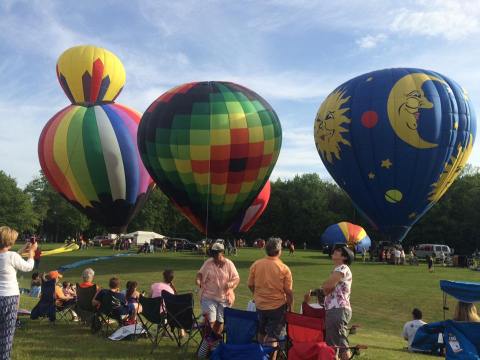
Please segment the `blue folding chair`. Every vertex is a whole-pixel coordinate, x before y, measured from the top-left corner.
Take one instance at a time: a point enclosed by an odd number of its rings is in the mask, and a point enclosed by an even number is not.
[[[238,345],[243,344],[248,344],[256,342],[256,338],[258,329],[258,314],[255,312],[241,310],[229,308],[224,308],[224,317],[225,321],[224,325],[225,337],[225,342],[228,344],[234,344]]]
[[[268,360],[271,349],[264,348],[262,345],[256,343],[244,344],[227,344],[223,343],[216,348],[213,352],[210,357],[211,360],[246,360],[244,359],[253,360]]]

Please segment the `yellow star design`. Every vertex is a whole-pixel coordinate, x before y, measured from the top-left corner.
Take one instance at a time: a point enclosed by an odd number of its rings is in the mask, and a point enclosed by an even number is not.
[[[407,216],[411,219],[415,218],[417,216],[416,212],[414,212],[408,215],[410,216]]]
[[[382,160],[381,163],[381,167],[388,169],[393,166],[393,163],[389,160],[391,159],[385,159],[387,160]]]
[[[371,172],[368,174],[368,178],[371,180],[375,178],[375,174]]]
[[[372,80],[373,78],[374,77],[369,77],[369,79],[368,77],[366,81],[368,82]]]
[[[454,124],[454,129],[457,130],[459,126],[459,124],[457,120]]]

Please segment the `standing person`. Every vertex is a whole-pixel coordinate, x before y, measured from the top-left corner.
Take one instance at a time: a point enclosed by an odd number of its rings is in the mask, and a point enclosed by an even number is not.
[[[198,272],[196,278],[196,284],[200,289],[200,293],[202,313],[207,315],[208,319],[215,334],[221,336],[223,331],[224,315],[224,308],[233,306],[235,298],[234,290],[240,282],[240,278],[236,268],[232,261],[224,257],[224,245],[220,243],[214,243],[210,251],[212,257],[206,260]]]
[[[367,255],[367,250],[364,246],[362,249],[362,260],[365,264],[366,261]]]
[[[0,229],[0,360],[10,360],[17,316],[17,312],[20,294],[16,274],[18,270],[25,272],[32,271],[34,266],[34,254],[37,247],[37,243],[26,243],[21,250],[17,253],[9,251],[14,244],[18,237],[18,232],[6,226],[1,226]],[[20,254],[26,252],[28,256],[28,260],[23,260]]]
[[[304,241],[303,246],[304,250],[307,250],[307,243],[305,242]]]
[[[434,262],[432,257],[428,255],[427,255],[426,259],[429,273],[434,271]]]
[[[446,256],[445,251],[444,253],[442,250],[441,255],[442,266],[445,266],[446,264]]]
[[[411,351],[415,351],[415,349],[411,346],[418,328],[419,328],[426,324],[427,323],[422,320],[422,313],[419,309],[415,308],[412,312],[413,320],[406,323],[405,324],[403,328],[402,337],[403,335],[404,340],[408,341],[408,350]]]
[[[404,265],[405,264],[405,260],[406,258],[404,249],[402,247],[400,255],[400,261],[401,265]]]
[[[289,250],[289,255],[294,255],[295,251],[295,248],[293,240],[291,243],[290,241]]]
[[[42,253],[41,248],[41,247],[37,245],[37,248],[34,253],[34,269],[37,270],[39,269],[40,261]]]
[[[347,347],[349,346],[348,337],[348,324],[352,316],[352,311],[350,303],[350,299],[352,280],[352,274],[349,267],[354,259],[354,253],[344,245],[343,247],[335,249],[332,255],[332,260],[334,268],[329,278],[323,283],[322,288],[325,295],[325,302],[326,316],[325,321],[326,333],[325,340],[328,345],[342,347],[339,352],[341,360],[349,359],[351,354]]]
[[[265,249],[267,256],[254,262],[250,269],[248,281],[248,286],[253,294],[259,320],[259,342],[276,347],[279,339],[285,336],[285,312],[290,311],[293,307],[293,283],[291,271],[280,259],[282,252],[282,240],[279,238],[270,238],[267,243]],[[272,360],[276,360],[276,353],[273,353]]]
[[[394,255],[394,263],[395,265],[399,265],[400,264],[401,252],[396,246],[393,251]]]

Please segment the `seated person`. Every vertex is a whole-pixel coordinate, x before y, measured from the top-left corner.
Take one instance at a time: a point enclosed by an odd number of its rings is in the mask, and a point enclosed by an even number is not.
[[[89,268],[86,268],[82,273],[82,278],[83,282],[79,284],[79,287],[82,288],[88,288],[92,286],[96,286],[97,290],[98,292],[99,288],[98,285],[95,285],[93,282],[95,273],[93,269]]]
[[[58,283],[59,279],[63,277],[58,271],[54,270],[55,271],[50,271],[46,276],[46,280],[55,280],[56,285],[55,288],[55,303],[57,307],[64,307],[69,306],[75,304],[75,299],[74,297],[69,295],[65,295],[62,288]]]
[[[474,304],[472,303],[467,303],[459,301],[456,306],[454,315],[453,319],[454,321],[471,322],[480,322],[480,317],[477,312],[477,310]]]
[[[404,324],[402,335],[405,340],[408,341],[408,350],[413,352],[417,350],[411,346],[412,343],[415,337],[417,330],[421,327],[427,323],[423,321],[422,320],[422,313],[419,309],[415,308],[412,312],[413,320],[412,320]]]
[[[34,272],[32,275],[31,286],[29,294],[32,297],[36,297],[37,299],[40,295],[41,291],[41,278],[38,272]]]
[[[135,281],[128,281],[126,285],[126,291],[125,295],[127,300],[128,305],[132,304],[135,308],[135,313],[140,313],[142,309],[141,310],[141,306],[138,301],[140,296],[140,294],[137,290],[138,283]]]
[[[174,271],[168,269],[163,272],[163,280],[165,281],[161,282],[153,283],[151,286],[150,296],[153,298],[157,297],[161,297],[162,293],[164,290],[172,294],[177,294],[177,292],[173,284],[174,275]]]
[[[76,298],[76,291],[75,286],[68,282],[64,281],[62,284],[62,290],[65,296],[69,296],[75,298]]]
[[[135,314],[136,310],[134,304],[128,304],[125,294],[120,292],[120,280],[116,277],[112,277],[109,281],[109,289],[103,289],[98,292],[95,297],[92,301],[93,306],[99,310],[107,294],[110,294],[113,298],[115,302],[112,315],[121,318],[128,316],[128,319],[133,321],[135,318]]]

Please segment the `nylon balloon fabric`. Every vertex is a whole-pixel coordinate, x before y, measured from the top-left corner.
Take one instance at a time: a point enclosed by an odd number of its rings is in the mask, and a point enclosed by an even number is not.
[[[360,212],[377,229],[384,233],[391,241],[401,241],[412,227],[446,192],[465,165],[472,150],[476,131],[476,118],[469,95],[462,87],[452,80],[436,72],[411,68],[396,68],[376,71],[359,76],[341,85],[330,94],[321,105],[315,120],[314,130],[315,142],[322,161],[338,185],[346,191]]]
[[[270,198],[271,190],[271,184],[269,179],[264,187],[253,202],[242,215],[240,219],[236,222],[232,228],[232,231],[236,233],[246,233],[254,226],[257,221],[262,215],[267,207]]]
[[[254,200],[268,180],[280,152],[282,134],[280,122],[275,112],[269,104],[257,94],[244,87],[233,83],[212,81],[188,83],[170,90],[159,97],[144,113],[139,127],[138,138],[139,149],[145,166],[159,187],[177,206],[200,232],[219,233],[226,231]]]
[[[340,243],[345,244],[350,248],[356,251],[360,251],[364,249],[368,250],[371,245],[371,240],[364,229],[360,226],[347,222],[341,222],[336,224],[330,225],[324,232],[321,237],[321,242],[323,246],[330,246],[331,248],[335,245]]]
[[[126,75],[123,65],[116,55],[105,49],[95,46],[86,45],[82,46],[76,46],[68,49],[59,57],[56,68],[58,81],[69,99],[73,104],[90,105],[108,102],[113,102],[122,90],[125,83]]]
[[[151,179],[141,161],[137,146],[137,132],[140,114],[125,106],[118,104],[105,104],[87,107],[75,105],[68,106],[51,118],[45,126],[39,139],[38,150],[41,167],[50,184],[66,199],[90,218],[117,232],[124,232],[128,224],[143,204],[151,187]]]

